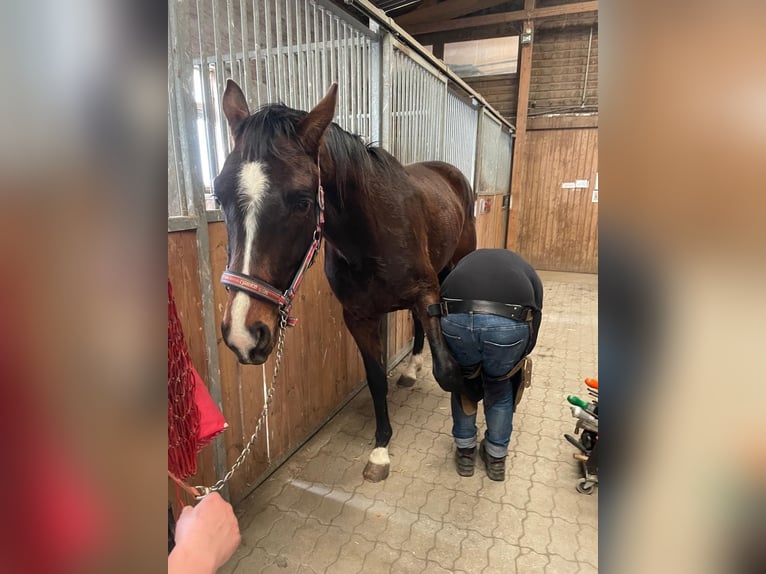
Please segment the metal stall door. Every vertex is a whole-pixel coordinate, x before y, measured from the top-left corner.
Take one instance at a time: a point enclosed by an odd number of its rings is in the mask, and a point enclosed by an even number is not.
[[[198,114],[199,152],[202,159],[205,190],[210,193],[212,180],[220,170],[230,149],[227,124],[222,114],[220,99],[229,78],[237,82],[245,94],[252,113],[265,104],[282,103],[290,107],[308,111],[323,97],[333,82],[339,83],[338,102],[335,121],[343,128],[368,140],[376,133],[378,120],[377,99],[377,77],[372,73],[378,35],[325,0],[218,0],[198,2],[189,29],[194,65],[194,91]]]
[[[391,60],[391,96],[390,119],[391,123],[390,138],[391,153],[404,164],[423,161],[444,160],[444,125],[447,83],[446,78],[410,50],[397,42],[393,42]]]
[[[507,181],[504,185],[498,185],[499,177],[507,171],[507,166],[501,164],[508,158],[507,149],[503,149],[501,141],[502,130],[501,123],[484,109],[481,114],[478,132],[477,166],[475,180],[475,188],[477,195],[477,242],[479,248],[501,248],[505,246],[505,239],[503,233],[506,226],[507,210],[503,209],[503,197],[508,191]]]
[[[475,176],[477,135],[479,112],[476,106],[459,95],[450,88],[447,92],[447,101],[445,121],[445,146],[444,161],[452,164],[459,168],[473,186]]]

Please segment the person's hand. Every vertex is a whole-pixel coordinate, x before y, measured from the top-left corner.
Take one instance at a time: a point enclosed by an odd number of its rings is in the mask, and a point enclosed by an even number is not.
[[[169,574],[215,573],[231,556],[239,545],[241,539],[237,519],[230,504],[225,501],[219,494],[214,492],[206,496],[194,507],[188,506],[184,507],[176,524],[175,539],[176,545],[169,558]]]

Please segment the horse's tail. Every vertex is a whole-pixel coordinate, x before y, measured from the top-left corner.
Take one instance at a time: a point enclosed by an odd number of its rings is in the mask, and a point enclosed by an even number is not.
[[[476,199],[476,195],[472,185],[465,176],[460,171],[462,184],[461,195],[463,200],[463,204],[468,220],[475,220],[475,216],[474,207]]]

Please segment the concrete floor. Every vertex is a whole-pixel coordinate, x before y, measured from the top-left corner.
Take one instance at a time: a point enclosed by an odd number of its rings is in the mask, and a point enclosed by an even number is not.
[[[373,445],[374,421],[371,399],[366,388],[300,450],[238,507],[243,544],[220,572],[227,573],[408,573],[588,573],[597,571],[598,492],[588,497],[574,490],[581,471],[572,456],[575,449],[561,436],[575,427],[565,399],[570,392],[586,397],[583,378],[597,375],[597,276],[540,272],[545,288],[544,317],[534,357],[533,381],[515,415],[505,482],[490,482],[479,459],[474,477],[460,478],[454,469],[449,396],[439,388],[426,367],[413,389],[396,388],[399,368],[390,377],[389,407],[394,433],[390,445],[391,473],[386,481],[373,485],[362,480],[362,471]],[[478,425],[481,437],[484,429],[481,406]]]

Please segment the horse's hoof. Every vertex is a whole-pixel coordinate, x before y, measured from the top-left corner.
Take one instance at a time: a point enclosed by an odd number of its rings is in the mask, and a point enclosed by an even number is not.
[[[407,388],[411,387],[415,384],[416,380],[415,378],[405,375],[407,374],[402,374],[399,378],[397,382],[397,386]]]
[[[390,464],[386,464],[384,465],[368,462],[364,470],[363,475],[365,480],[375,483],[384,480],[389,476]]]

